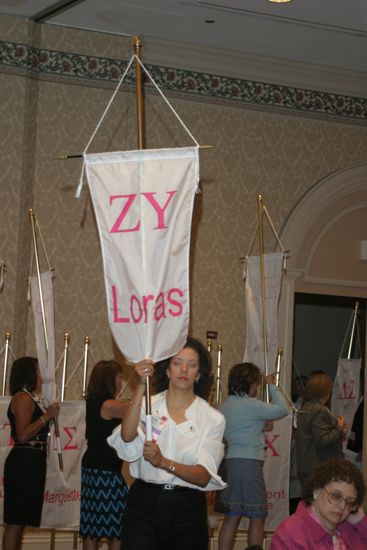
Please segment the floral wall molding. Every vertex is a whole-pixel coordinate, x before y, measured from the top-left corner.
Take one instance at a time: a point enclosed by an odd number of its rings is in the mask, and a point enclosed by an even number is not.
[[[233,106],[243,106],[243,105],[273,108],[305,114],[336,117],[351,122],[367,122],[367,98],[344,95],[241,79],[230,77],[146,64],[146,67],[162,91],[177,93],[193,98],[229,103]],[[0,70],[8,70],[26,72],[37,77],[61,77],[67,79],[82,80],[90,83],[112,85],[117,83],[127,65],[127,61],[36,48],[28,45],[4,41],[0,41]],[[125,81],[127,85],[134,83],[133,74],[128,74]],[[153,86],[148,81],[147,86]]]

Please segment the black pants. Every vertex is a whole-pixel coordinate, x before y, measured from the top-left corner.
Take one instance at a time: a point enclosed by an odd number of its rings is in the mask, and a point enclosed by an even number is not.
[[[173,490],[164,490],[162,486],[147,483],[137,480],[132,484],[127,500],[127,505],[124,513],[122,535],[122,550],[208,550],[207,506],[205,492],[191,489]]]

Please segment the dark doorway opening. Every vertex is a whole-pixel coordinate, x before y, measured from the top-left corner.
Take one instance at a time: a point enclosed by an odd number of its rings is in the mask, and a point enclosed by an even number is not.
[[[357,300],[359,304],[355,334],[350,357],[355,358],[362,357],[362,369],[364,368],[366,335],[366,299],[339,296],[299,293],[295,293],[295,300],[293,350],[293,361],[292,378],[298,375],[307,375],[314,370],[322,370],[334,380],[336,373],[339,356],[347,357],[350,345],[351,321]]]

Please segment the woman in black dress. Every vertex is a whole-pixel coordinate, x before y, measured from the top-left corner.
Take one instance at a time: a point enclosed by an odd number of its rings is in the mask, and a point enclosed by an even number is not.
[[[48,424],[51,419],[57,416],[59,408],[58,403],[52,403],[45,412],[39,407],[32,393],[41,391],[42,383],[37,359],[32,357],[23,357],[14,361],[10,377],[10,392],[12,396],[7,413],[11,427],[11,435],[14,441],[14,445],[5,462],[4,471],[4,521],[6,525],[3,540],[3,550],[17,550],[21,549],[22,534],[26,525],[40,527],[46,473]]]
[[[80,532],[83,539],[83,550],[97,550],[100,538],[108,538],[110,542],[110,550],[119,550],[121,545],[122,516],[128,489],[121,473],[122,463],[115,451],[107,444],[106,439],[121,422],[124,417],[128,405],[116,399],[121,390],[123,369],[117,361],[99,361],[92,370],[87,390],[86,411],[86,429],[87,449],[82,460]]]

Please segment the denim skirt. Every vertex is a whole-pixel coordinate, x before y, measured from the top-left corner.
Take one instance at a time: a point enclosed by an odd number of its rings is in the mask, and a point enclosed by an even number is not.
[[[268,513],[268,507],[266,497],[266,490],[263,473],[263,461],[255,459],[237,458],[229,458],[223,460],[219,472],[222,478],[227,482],[228,486],[221,491],[218,491],[216,497],[216,511],[232,516],[261,517],[267,517]]]

